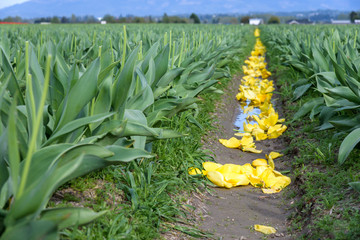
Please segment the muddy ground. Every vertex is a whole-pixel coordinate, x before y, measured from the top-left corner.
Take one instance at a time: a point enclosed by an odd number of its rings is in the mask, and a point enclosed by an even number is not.
[[[204,199],[205,207],[202,220],[199,224],[200,229],[214,233],[215,239],[270,239],[293,239],[287,232],[287,211],[289,204],[283,195],[284,191],[279,193],[270,195],[262,193],[261,189],[250,186],[243,186],[230,189],[218,188],[214,187],[212,195],[207,195]],[[235,97],[238,91],[238,87],[240,83],[241,76],[235,76],[224,91],[221,102],[216,103],[216,110],[213,114],[215,120],[216,130],[207,134],[203,140],[206,148],[212,151],[217,162],[223,164],[227,163],[240,164],[250,163],[257,158],[265,158],[265,154],[275,151],[280,152],[286,147],[281,137],[274,139],[256,142],[256,148],[264,151],[260,154],[246,153],[238,149],[231,149],[224,147],[217,139],[222,138],[228,139],[234,136],[235,130],[234,123],[240,111],[240,107],[238,102]],[[277,229],[277,233],[272,235],[267,236],[253,229],[254,224],[268,225]],[[273,160],[275,161],[276,170],[281,171],[287,170],[284,157]],[[275,107],[281,118],[281,109],[276,103],[276,97],[274,94]]]

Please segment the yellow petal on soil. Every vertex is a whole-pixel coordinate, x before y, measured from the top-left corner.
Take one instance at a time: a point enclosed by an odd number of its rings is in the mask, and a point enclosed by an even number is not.
[[[254,225],[254,229],[259,232],[261,232],[265,234],[272,234],[276,233],[276,229],[270,226],[258,225]]]
[[[253,160],[252,164],[254,167],[261,166],[267,166],[267,162],[266,159],[257,159]]]
[[[247,176],[249,180],[251,185],[255,187],[264,187],[265,185],[261,178],[257,176],[256,176],[253,174],[247,174]]]
[[[202,171],[198,168],[192,167],[188,169],[188,173],[189,175],[193,175],[202,174]]]
[[[259,118],[258,116],[254,115],[253,117],[257,122],[260,128],[264,130],[267,130],[267,128],[264,123],[264,120]]]
[[[285,120],[283,117],[282,119],[278,119],[278,123],[282,123],[286,121]]]
[[[281,172],[278,171],[274,169],[273,171],[276,177],[277,176],[282,176]]]
[[[253,141],[254,141],[252,136],[250,135],[251,136],[246,136],[242,137],[241,141],[240,139],[241,145],[246,147],[247,146],[251,146],[253,145]]]
[[[247,132],[243,133],[236,133],[233,135],[241,137],[247,136],[251,136],[251,134]]]
[[[233,173],[240,174],[241,172],[241,167],[240,165],[232,164],[224,164],[224,165],[217,169],[215,170],[217,171],[223,174],[223,175],[229,173]]]
[[[259,177],[264,181],[266,187],[271,188],[280,180],[278,177],[276,177],[271,168],[269,168],[263,172]]]
[[[283,156],[283,154],[276,152],[270,152],[269,155],[265,155],[267,159],[270,157],[273,159],[275,159],[279,157]]]
[[[256,124],[255,123],[253,130],[252,128],[252,134],[254,135],[260,133],[264,133],[265,131],[263,129],[259,128],[260,127]],[[256,128],[255,126],[256,125]]]
[[[243,99],[244,98],[244,94],[241,92],[239,92],[236,96],[237,100],[239,101]]]
[[[281,133],[280,133],[276,131],[273,132],[269,134],[268,135],[268,139],[274,139],[279,137],[280,135],[281,137]]]
[[[204,169],[208,172],[210,171],[214,171],[222,166],[222,165],[217,163],[211,162],[203,162],[203,164],[202,164]]]
[[[287,129],[287,126],[286,125],[282,125],[281,129],[280,130],[281,134],[282,133]]]
[[[271,134],[280,130],[282,125],[281,124],[277,124],[273,126],[270,126],[268,129],[268,134]]]
[[[246,175],[245,174],[231,173],[226,173],[228,174],[224,174],[224,178],[226,182],[233,184],[233,186],[246,185],[248,185],[250,182]]]
[[[225,185],[224,177],[220,172],[214,171],[209,171],[207,174],[208,179],[213,183],[218,186],[220,187],[224,187]]]
[[[273,170],[275,169],[275,165],[273,160],[271,156],[269,156],[268,159],[268,163],[270,168]]]
[[[241,145],[241,141],[234,137],[230,138],[229,140],[225,139],[219,139],[219,142],[225,146],[225,147],[232,148],[239,148]]]
[[[276,183],[271,186],[271,188],[277,191],[277,192],[281,192],[280,191],[291,183],[291,179],[288,177],[283,175],[275,178],[277,179]]]
[[[278,120],[278,114],[276,113],[274,113],[270,115],[269,114],[268,118],[264,119],[264,123],[267,127],[274,126],[277,124]]]
[[[234,185],[232,183],[224,182],[224,187],[229,189],[233,187]]]
[[[251,132],[255,129],[260,129],[258,125],[259,124],[253,124],[255,125],[249,124],[245,124],[247,123],[243,122],[244,131],[249,132]]]
[[[241,166],[241,173],[246,174],[253,174],[255,170],[251,165],[250,163],[247,163]]]
[[[246,147],[242,148],[242,151],[247,152],[258,153],[258,154],[262,152],[262,150],[258,150],[252,147]]]
[[[267,169],[269,168],[266,166],[259,166],[255,168],[254,175],[260,177],[263,172]]]
[[[264,133],[256,133],[255,136],[256,141],[266,140],[268,137],[268,135]]]

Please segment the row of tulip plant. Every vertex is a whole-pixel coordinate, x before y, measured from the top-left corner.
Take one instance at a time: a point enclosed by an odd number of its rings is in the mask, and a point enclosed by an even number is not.
[[[298,75],[298,80],[293,86],[293,100],[298,100],[310,92],[318,96],[311,99],[304,104],[294,116],[294,120],[300,119],[308,114],[312,120],[316,118],[320,121],[317,130],[336,129],[335,136],[344,136],[339,149],[338,158],[339,164],[343,164],[360,140],[360,120],[359,116],[360,102],[360,56],[359,49],[360,45],[358,37],[358,29],[353,26],[340,27],[326,26],[298,27],[296,29],[288,26],[279,26],[264,29],[264,38],[267,43],[276,53],[280,57],[282,62],[294,69]],[[360,192],[360,182],[353,182],[349,184]]]
[[[151,143],[156,140],[181,137],[181,133],[159,127],[162,121],[191,108],[195,116],[189,116],[190,122],[196,122],[198,94],[206,92],[220,93],[215,84],[231,73],[228,64],[235,60],[245,44],[244,38],[249,28],[236,29],[230,26],[209,26],[203,29],[195,26],[172,26],[144,25],[132,25],[128,27],[119,25],[105,26],[94,25],[84,26],[27,26],[3,27],[0,31],[0,145],[0,239],[58,239],[60,230],[70,226],[85,224],[103,215],[107,211],[97,212],[84,208],[47,208],[49,200],[58,187],[72,179],[111,165],[125,164],[136,159],[153,157],[156,153],[151,152]]]

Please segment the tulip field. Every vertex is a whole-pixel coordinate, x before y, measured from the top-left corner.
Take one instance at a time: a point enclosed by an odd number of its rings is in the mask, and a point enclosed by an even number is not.
[[[316,92],[317,96],[305,102],[293,117],[293,121],[309,116],[312,120],[316,118],[319,120],[319,125],[315,130],[320,131],[331,129],[335,129],[335,137],[342,136],[342,140],[337,158],[339,164],[343,164],[353,149],[360,141],[360,120],[359,116],[360,98],[360,59],[358,33],[358,29],[353,27],[341,28],[336,29],[327,27],[316,27],[318,29],[302,28],[291,31],[285,27],[280,35],[270,31],[279,31],[279,29],[269,29],[266,39],[270,46],[277,50],[279,55],[283,58],[283,62],[287,64],[297,71],[300,79],[294,85],[293,100],[301,99],[305,95],[311,92]],[[360,192],[360,182],[351,182],[349,185]],[[321,34],[311,34],[316,31]],[[305,41],[300,41],[300,39],[305,39]]]
[[[360,99],[359,84],[360,80],[359,55],[360,43],[358,35],[359,28],[354,25],[341,26],[327,25],[303,26],[283,26],[267,26],[262,29],[262,39],[267,47],[271,61],[277,71],[279,88],[285,110],[288,111],[288,133],[287,137],[288,151],[295,181],[293,183],[294,190],[291,194],[297,195],[297,200],[292,201],[293,213],[291,218],[292,230],[298,232],[302,239],[356,239],[360,238],[359,194],[360,190],[359,165],[359,150],[360,132],[359,109]]]
[[[206,233],[194,227],[186,217],[190,208],[183,195],[213,186],[229,188],[247,185],[261,188],[258,193],[277,194],[291,183],[291,175],[275,170],[274,159],[287,155],[287,159],[293,159],[291,153],[272,152],[245,165],[219,164],[201,146],[201,136],[213,127],[208,112],[214,110],[211,101],[223,92],[224,87],[232,78],[235,71],[242,71],[238,94],[234,97],[248,116],[242,127],[229,139],[216,139],[225,147],[256,154],[263,152],[255,146],[260,141],[272,141],[281,137],[293,138],[291,125],[308,116],[318,124],[313,131],[331,131],[332,137],[342,141],[337,148],[334,144],[338,166],[354,161],[360,139],[360,60],[358,30],[354,27],[313,26],[292,28],[285,26],[263,26],[258,29],[251,26],[227,25],[172,25],[152,24],[74,25],[50,25],[2,26],[0,32],[0,240],[37,239],[161,239],[161,234],[174,231],[200,238],[210,237]],[[284,65],[297,78],[287,90],[291,98],[286,101],[301,103],[291,118],[281,118],[271,99],[277,87],[269,66],[275,57],[278,64]],[[346,186],[353,196],[360,188],[359,174],[354,174]],[[276,229],[256,224],[256,230],[274,233]],[[285,88],[277,86],[280,96],[285,94]]]
[[[81,207],[47,207],[52,194],[62,185],[76,178],[109,166],[122,165],[113,171],[121,171],[129,185],[124,187],[132,204],[133,210],[137,208],[137,200],[144,191],[135,185],[150,183],[156,162],[146,162],[159,153],[153,151],[154,142],[174,138],[183,138],[185,132],[174,131],[167,123],[171,117],[185,111],[183,122],[200,125],[196,119],[199,109],[197,96],[201,93],[222,93],[216,86],[221,79],[230,76],[229,64],[235,61],[245,44],[246,29],[232,27],[212,26],[201,28],[182,26],[170,28],[155,25],[107,26],[85,26],[35,26],[5,27],[0,30],[1,38],[0,102],[1,116],[0,133],[1,137],[0,184],[0,229],[1,239],[57,239],[61,231],[71,226],[79,226],[107,214],[109,210],[97,211]],[[169,184],[157,184],[155,195],[160,195]],[[136,172],[140,165],[144,170]],[[125,170],[124,165],[132,166]]]

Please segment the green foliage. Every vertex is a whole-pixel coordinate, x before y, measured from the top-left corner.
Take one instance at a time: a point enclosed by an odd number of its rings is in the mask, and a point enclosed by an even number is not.
[[[343,163],[346,159],[349,152],[354,148],[358,141],[356,129],[360,127],[360,119],[356,117],[359,115],[360,101],[360,70],[357,66],[360,56],[357,50],[358,44],[357,31],[351,27],[338,29],[317,26],[304,28],[299,28],[294,31],[286,31],[291,27],[285,26],[270,29],[269,33],[265,37],[271,46],[278,49],[281,56],[285,61],[287,65],[289,65],[299,73],[301,80],[294,84],[294,95],[293,100],[298,100],[311,91],[315,91],[321,95],[317,99],[312,99],[303,105],[299,112],[295,114],[294,119],[299,119],[309,112],[311,120],[318,116],[320,123],[318,130],[323,130],[331,128],[337,128],[336,137],[343,133],[348,134],[353,131],[344,141],[339,150],[338,162]],[[270,33],[275,30],[277,34]],[[305,39],[305,41],[299,41],[299,39]],[[315,32],[320,32],[317,34],[312,34]]]
[[[240,23],[247,24],[249,24],[250,16],[245,16],[240,19]]]
[[[200,24],[201,23],[199,17],[194,13],[192,13],[189,18],[192,19],[195,24]]]
[[[277,84],[280,88],[282,102],[287,103],[283,105],[285,118],[292,118],[294,115],[307,112],[310,116],[310,120],[301,116],[301,121],[293,121],[284,135],[287,147],[285,153],[290,157],[288,162],[291,168],[293,182],[292,187],[289,191],[292,213],[289,217],[291,224],[291,232],[294,239],[350,239],[359,238],[360,234],[359,222],[360,216],[357,206],[359,202],[359,174],[360,166],[358,158],[359,150],[355,146],[358,140],[357,127],[343,141],[343,136],[357,124],[356,110],[342,110],[327,106],[321,90],[331,93],[317,84],[321,81],[315,78],[318,74],[323,82],[340,84],[330,63],[326,66],[326,73],[318,69],[319,74],[314,73],[314,68],[319,69],[322,61],[318,58],[316,63],[311,56],[319,56],[315,52],[311,53],[305,44],[299,47],[305,52],[301,53],[293,47],[299,46],[295,39],[289,41],[293,33],[285,30],[287,38],[283,38],[267,35],[272,47],[267,46],[270,62],[277,71]],[[311,83],[311,88],[295,101],[291,101],[298,94],[293,90]],[[300,61],[294,61],[304,57],[302,61],[309,71],[305,73],[298,68]],[[311,32],[318,28],[309,26],[298,29]],[[286,26],[273,28],[280,34],[280,30],[289,28]],[[288,59],[285,66],[278,65],[283,59]],[[341,96],[346,96],[351,92],[343,91]],[[324,31],[329,31],[328,27],[319,27]],[[330,62],[331,56],[323,55]],[[322,105],[316,104],[317,99],[323,103]],[[309,39],[314,42],[317,35]],[[337,155],[343,162],[336,161]],[[301,35],[301,32],[295,32],[295,35]],[[331,97],[338,93],[336,89]],[[278,42],[280,46],[276,46],[274,41]],[[306,107],[313,105],[312,109]],[[266,32],[263,28],[262,35]]]
[[[280,18],[276,16],[271,16],[268,21],[267,23],[270,24],[280,24]]]
[[[143,201],[148,213],[155,210],[161,205],[165,210],[155,213],[157,228],[164,217],[167,221],[180,213],[171,207],[164,191],[170,186],[179,185],[176,181],[169,183],[156,182],[152,191],[144,192],[151,181],[150,164],[146,159],[155,157],[151,148],[153,141],[183,137],[186,130],[164,124],[170,119],[185,112],[181,125],[199,123],[196,119],[199,109],[197,96],[201,93],[219,93],[216,84],[221,78],[229,76],[228,63],[236,59],[244,44],[243,39],[247,31],[213,26],[205,27],[208,31],[182,26],[173,29],[169,43],[165,37],[168,26],[158,26],[143,33],[146,26],[132,26],[119,33],[118,26],[57,26],[44,29],[38,26],[9,26],[1,29],[0,88],[0,153],[0,239],[17,239],[23,236],[34,239],[56,239],[63,228],[85,224],[107,213],[106,208],[99,212],[83,208],[63,208],[59,206],[50,210],[47,206],[53,193],[62,185],[78,177],[112,166],[124,183],[120,187],[126,194],[132,210],[139,210]],[[146,232],[153,227],[152,223],[142,228],[140,223],[137,230]],[[197,144],[191,144],[194,155],[198,153]],[[188,166],[181,165],[179,171],[183,172]],[[154,200],[148,203],[150,195]],[[153,237],[158,235],[157,230]]]

